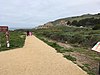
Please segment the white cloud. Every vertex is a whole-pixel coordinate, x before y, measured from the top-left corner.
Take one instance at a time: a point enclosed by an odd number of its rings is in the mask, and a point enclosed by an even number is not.
[[[0,0],[0,22],[6,24],[4,23],[14,25],[16,24],[20,26],[22,24],[26,24],[26,25],[30,24],[37,25],[35,24],[39,25],[49,21],[54,20],[58,18],[70,16],[74,15],[78,15],[86,13],[95,13],[100,11],[99,6],[100,8],[100,0]]]

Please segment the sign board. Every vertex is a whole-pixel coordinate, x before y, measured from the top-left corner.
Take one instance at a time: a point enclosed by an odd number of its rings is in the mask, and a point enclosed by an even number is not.
[[[100,42],[99,42],[91,49],[98,52],[100,52]]]
[[[8,26],[0,26],[0,32],[5,32],[6,36],[6,43],[7,47],[10,47],[9,39],[9,35]],[[1,47],[1,42],[0,45]],[[1,39],[0,38],[0,40],[1,40]]]
[[[8,30],[8,26],[0,26],[0,32],[7,32]]]

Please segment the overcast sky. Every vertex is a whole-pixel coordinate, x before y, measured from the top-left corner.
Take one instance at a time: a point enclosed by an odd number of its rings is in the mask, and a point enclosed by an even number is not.
[[[34,27],[45,23],[51,21],[61,18],[69,17],[72,16],[85,14],[92,13],[99,13],[100,11],[100,0],[0,0],[0,25],[9,25],[11,27]]]

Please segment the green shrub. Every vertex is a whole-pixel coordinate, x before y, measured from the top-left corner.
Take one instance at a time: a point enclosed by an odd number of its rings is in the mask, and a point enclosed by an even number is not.
[[[0,37],[1,37],[1,45],[3,46],[0,47],[0,51],[3,51],[11,49],[23,47],[24,46],[25,38],[25,34],[23,32],[19,31],[10,31],[10,48],[7,48],[6,45],[6,38],[4,33],[2,33]]]
[[[76,61],[76,58],[69,55],[64,55],[64,57],[72,61]]]
[[[97,43],[100,39],[99,35],[100,37],[100,30],[93,30],[89,28],[80,28],[74,27],[60,26],[55,26],[54,28],[53,26],[51,30],[51,28],[47,29],[42,29],[34,31],[35,34],[42,37],[42,36],[53,40],[57,40],[56,41],[65,43],[66,41],[70,44],[75,44],[75,47],[77,45],[78,46],[90,48],[92,48],[96,42]]]
[[[93,27],[93,30],[100,30],[100,24],[96,25]]]

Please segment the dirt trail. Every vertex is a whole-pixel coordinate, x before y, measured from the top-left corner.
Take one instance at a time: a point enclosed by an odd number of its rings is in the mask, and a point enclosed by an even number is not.
[[[0,75],[87,75],[87,73],[82,70],[76,65],[70,61],[65,59],[66,58],[63,58],[61,54],[58,53],[57,54],[55,49],[49,46],[34,36],[31,36],[27,37],[25,42],[25,46],[22,48],[17,49],[3,52],[0,52]]]

